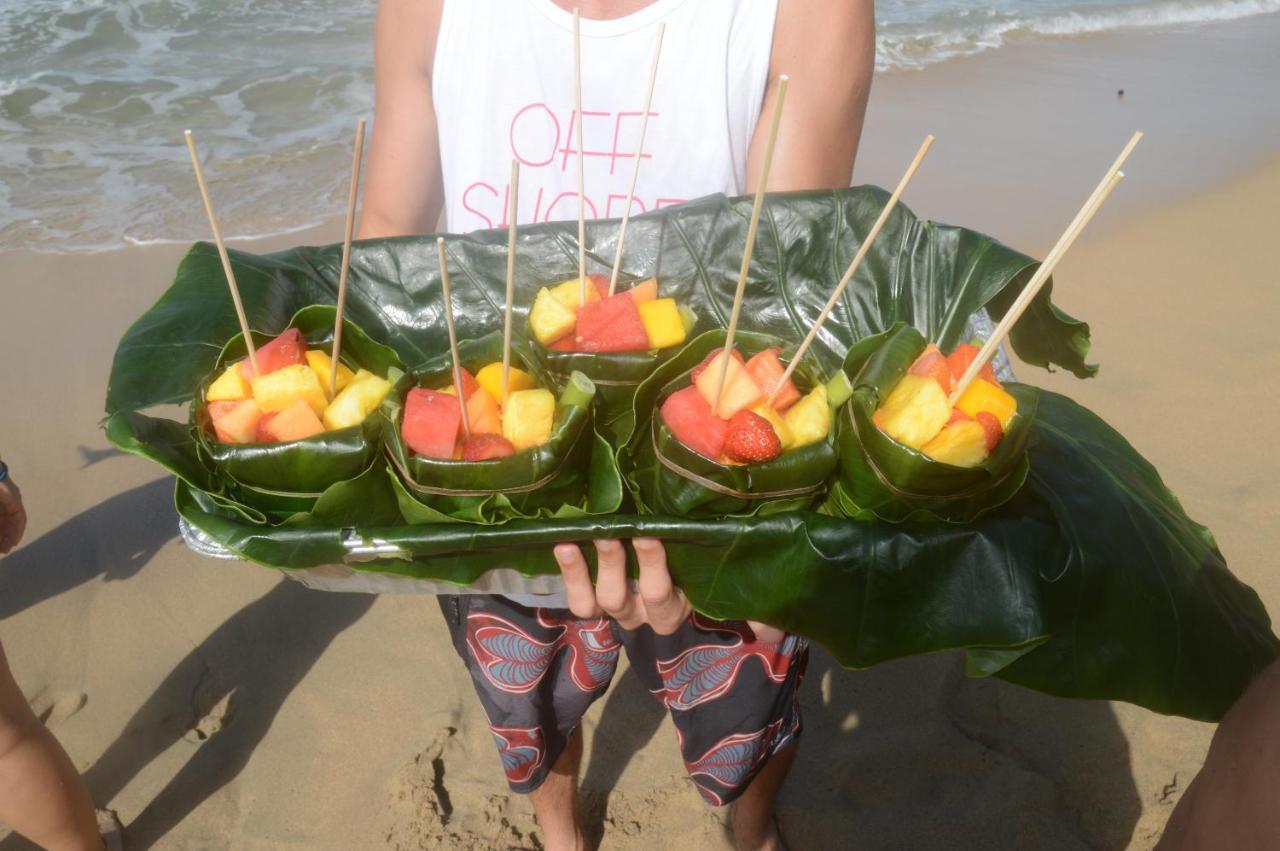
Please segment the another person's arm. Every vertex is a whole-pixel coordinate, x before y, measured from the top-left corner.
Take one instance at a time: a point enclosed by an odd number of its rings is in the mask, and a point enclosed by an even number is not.
[[[4,471],[4,478],[0,482],[0,555],[7,554],[20,542],[26,528],[26,515],[20,491],[9,475],[3,461],[0,461],[0,471]]]
[[[755,192],[777,95],[779,77],[784,74],[790,77],[769,183],[772,191],[843,188],[850,184],[871,86],[875,56],[874,0],[779,0],[768,86],[749,154],[748,191]]]
[[[433,232],[442,209],[443,191],[436,118],[432,99],[431,74],[443,0],[382,0],[379,6],[375,38],[375,68],[376,108],[358,234],[359,238],[370,238]]]

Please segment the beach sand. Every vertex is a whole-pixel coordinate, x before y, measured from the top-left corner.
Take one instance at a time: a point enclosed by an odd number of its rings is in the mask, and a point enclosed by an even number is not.
[[[0,564],[0,636],[21,686],[87,775],[95,798],[121,812],[134,847],[284,849],[538,847],[527,803],[507,793],[487,727],[432,599],[310,592],[261,567],[196,557],[177,540],[171,481],[146,462],[113,452],[97,426],[113,347],[129,323],[162,292],[184,247],[157,246],[96,255],[0,255],[5,301],[0,357],[4,367],[0,446],[25,494],[30,520],[25,546]],[[1058,700],[993,681],[966,680],[956,654],[910,659],[858,673],[843,672],[817,650],[803,692],[806,731],[798,761],[778,807],[783,834],[792,848],[1150,848],[1203,758],[1214,727],[1119,704]],[[1091,322],[1101,375],[1087,383],[1023,367],[1021,378],[1073,395],[1120,429],[1156,464],[1192,516],[1211,527],[1235,572],[1280,613],[1280,579],[1271,556],[1279,547],[1280,464],[1268,450],[1279,398],[1274,333],[1280,310],[1271,228],[1280,218],[1280,160],[1211,152],[1212,188],[1184,185],[1177,199],[1148,191],[1146,204],[1120,205],[1121,192],[1166,176],[1144,177],[1141,147],[1116,202],[1083,238],[1057,274],[1059,304]],[[606,848],[727,848],[717,813],[706,808],[684,777],[671,725],[626,670],[586,718],[584,785],[590,828]],[[999,183],[984,205],[972,204],[974,182],[997,168],[998,148],[932,160],[909,200],[919,214],[985,228],[1028,250],[1044,252],[1134,124],[1124,120],[1104,139],[1082,129],[1090,154],[1062,140],[1009,154],[1018,179]],[[935,86],[933,132],[949,131],[948,105],[979,94],[970,85],[1017,93],[1031,84],[997,75],[997,64],[1029,61],[1012,52],[879,80],[859,179],[890,183],[921,122],[905,92]],[[240,246],[252,250],[337,238],[336,225],[310,233]],[[1051,46],[1061,62],[1103,46],[1094,39]],[[1157,50],[1138,36],[1119,42],[1136,46],[1132,66]],[[957,138],[982,122],[956,116]],[[1028,213],[1027,186],[1046,202]],[[27,847],[10,836],[0,849]],[[1152,138],[1152,163],[1164,143]]]

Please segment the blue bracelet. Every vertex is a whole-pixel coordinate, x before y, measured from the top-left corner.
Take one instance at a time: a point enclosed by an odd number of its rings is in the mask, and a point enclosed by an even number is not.
[[[9,469],[6,463],[0,460],[0,482],[7,480],[8,476]]]

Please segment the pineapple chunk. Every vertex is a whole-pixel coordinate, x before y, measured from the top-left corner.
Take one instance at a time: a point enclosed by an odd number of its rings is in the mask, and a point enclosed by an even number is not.
[[[579,277],[560,283],[548,289],[551,295],[562,305],[576,315],[577,311],[582,304],[582,295]],[[599,290],[588,276],[586,291],[586,304],[600,299]]]
[[[321,351],[309,350],[304,353],[308,364],[317,375],[327,395],[330,385],[331,375],[330,371],[331,360],[330,356]],[[348,367],[339,362],[336,384],[336,392],[340,393],[353,379],[354,375]]]
[[[494,399],[502,404],[502,362],[495,362],[480,369],[475,376],[477,382]],[[533,377],[528,373],[516,367],[512,366],[509,371],[508,384],[509,393],[532,389],[536,386]]]
[[[215,381],[211,383],[206,393],[206,400],[211,402],[216,401],[236,401],[246,399],[251,395],[251,387],[241,374],[238,362],[228,367]]]
[[[907,374],[900,382],[876,414],[876,423],[884,433],[898,442],[915,449],[920,449],[940,432],[952,415],[946,394],[936,380],[931,377]]]
[[[819,385],[798,401],[785,413],[784,420],[793,437],[793,447],[798,448],[826,439],[830,432],[832,420],[826,385]]]
[[[1000,387],[982,378],[976,378],[957,402],[956,406],[969,416],[975,418],[979,412],[986,411],[994,415],[1000,423],[1002,429],[1007,432],[1011,421],[1016,413],[1017,400]]]
[[[503,412],[503,435],[519,451],[546,443],[551,437],[556,401],[551,392],[545,389],[530,389],[511,393]]]
[[[974,420],[959,420],[947,426],[922,448],[922,453],[938,461],[960,467],[976,467],[988,458],[986,430]]]
[[[760,404],[749,409],[754,413],[768,421],[779,439],[782,451],[786,451],[795,445],[795,438],[792,431],[783,418],[772,405]]]
[[[323,423],[326,429],[331,430],[346,428],[360,424],[379,406],[391,388],[391,383],[361,368],[354,376],[351,381],[334,399],[323,412]]]
[[[751,407],[763,400],[763,393],[743,364],[737,357],[731,357],[720,396],[719,405],[714,412],[719,418],[727,420],[740,410]],[[715,406],[717,388],[726,355],[722,350],[703,370],[693,382],[709,405]]]
[[[544,287],[538,293],[530,312],[529,323],[536,340],[544,346],[548,346],[572,333],[576,326],[576,310],[566,307],[549,289]]]
[[[251,383],[253,396],[264,414],[282,411],[299,398],[305,399],[319,417],[329,403],[318,376],[310,367],[300,364],[292,364],[271,372],[255,376]]]
[[[648,337],[650,348],[661,349],[682,344],[687,336],[679,310],[673,297],[638,302],[637,307]]]

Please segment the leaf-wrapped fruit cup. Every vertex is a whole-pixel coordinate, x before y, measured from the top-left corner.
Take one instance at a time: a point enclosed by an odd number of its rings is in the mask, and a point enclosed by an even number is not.
[[[321,494],[331,485],[354,478],[368,469],[381,450],[381,419],[375,411],[357,426],[323,432],[313,437],[288,442],[236,444],[219,442],[214,435],[205,396],[211,383],[232,363],[247,356],[242,334],[237,334],[222,349],[213,372],[202,381],[192,404],[192,422],[200,447],[220,474],[232,483],[236,499],[267,514],[284,515],[310,511]],[[362,368],[394,382],[404,369],[395,351],[372,340],[361,328],[345,319],[340,361],[354,372]],[[309,348],[331,353],[335,307],[316,304],[298,311],[283,331],[290,327],[300,330]],[[254,331],[255,344],[260,346],[275,336]]]
[[[1009,500],[1022,486],[1030,469],[1026,451],[1040,396],[1039,389],[1021,384],[1004,384],[1004,389],[1017,400],[1017,411],[999,445],[984,462],[970,469],[940,462],[892,439],[877,427],[872,417],[927,345],[924,336],[915,328],[899,323],[882,333],[861,340],[851,348],[844,362],[845,373],[852,378],[853,394],[834,419],[839,451],[839,469],[825,508],[831,513],[859,519],[877,518],[891,522],[938,521],[964,523]]]
[[[464,521],[491,524],[517,518],[573,517],[615,511],[618,507],[617,472],[609,452],[600,452],[592,426],[592,403],[596,390],[591,381],[579,373],[569,376],[557,400],[551,436],[547,442],[503,458],[471,462],[423,457],[411,452],[402,435],[404,399],[412,385],[438,390],[454,384],[451,360],[446,356],[427,366],[413,382],[396,388],[383,405],[383,438],[395,472],[394,484],[402,513],[410,524]],[[479,341],[468,341],[459,346],[462,366],[472,371],[501,359],[501,337],[491,336]],[[545,376],[526,354],[513,349],[512,365],[530,373],[540,386],[546,386]]]
[[[623,466],[630,489],[642,513],[695,517],[766,514],[775,512],[805,510],[817,500],[837,464],[835,442],[830,432],[825,439],[787,451],[770,461],[740,466],[723,464],[701,455],[680,442],[661,421],[659,408],[668,395],[690,384],[689,374],[712,350],[723,347],[727,333],[720,329],[703,333],[657,369],[637,389],[634,401],[634,427],[623,453],[627,456]],[[739,331],[733,347],[747,358],[772,346],[786,345],[771,336]],[[807,359],[794,370],[793,379],[802,394],[823,382],[815,365]]]

